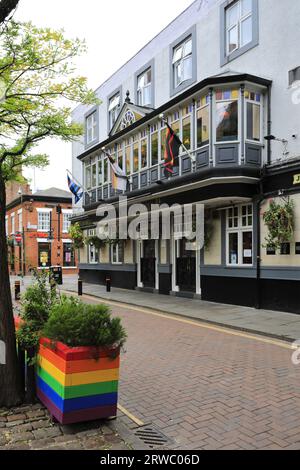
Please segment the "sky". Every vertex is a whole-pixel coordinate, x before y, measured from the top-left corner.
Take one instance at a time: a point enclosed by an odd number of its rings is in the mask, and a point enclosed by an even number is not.
[[[59,29],[63,28],[67,37],[85,39],[88,49],[87,54],[77,59],[78,75],[87,77],[89,87],[95,89],[136,53],[140,49],[191,4],[193,0],[51,0],[20,0],[15,19],[22,21],[31,21],[37,26]],[[32,190],[44,189],[54,186],[67,190],[65,169],[71,169],[71,144],[65,144],[52,139],[43,142],[38,148],[38,152],[47,153],[50,158],[50,164],[44,171],[28,169],[24,171],[24,175],[31,180]]]

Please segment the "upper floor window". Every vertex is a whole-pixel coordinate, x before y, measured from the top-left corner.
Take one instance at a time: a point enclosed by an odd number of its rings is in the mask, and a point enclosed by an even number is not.
[[[197,108],[196,117],[197,121],[196,144],[197,148],[209,144],[210,132],[210,118],[209,107],[210,109],[209,102],[209,94],[200,98],[197,102]]]
[[[68,233],[71,225],[72,210],[63,210],[63,233]]]
[[[6,235],[8,235],[8,216],[5,216],[5,225]]]
[[[246,139],[251,141],[260,142],[261,140],[261,95],[262,94],[248,91],[245,91],[246,107]]]
[[[173,49],[173,59],[172,63],[173,65],[174,87],[176,88],[180,86],[184,82],[188,80],[192,79],[193,75],[192,52],[192,37],[190,36],[182,43]]]
[[[238,90],[217,90],[216,93],[216,140],[217,142],[238,141],[238,102],[239,94]]]
[[[96,140],[97,136],[97,115],[96,111],[95,111],[86,118],[86,143],[89,144]]]
[[[221,45],[222,49],[221,54],[221,66],[258,44],[258,0],[234,0],[228,7],[228,0],[221,5],[221,18],[224,35],[224,39],[221,40]]]
[[[117,119],[120,109],[120,105],[121,97],[119,92],[117,93],[109,99],[108,114],[109,112],[109,126],[111,130]]]
[[[23,218],[22,209],[18,211],[18,231],[21,233],[23,229]]]
[[[13,214],[15,213],[11,214],[11,234],[14,234],[15,232],[15,214]]]
[[[143,106],[151,106],[152,102],[152,72],[151,67],[137,77],[137,91],[138,105]]]
[[[45,232],[50,232],[51,226],[51,211],[47,210],[42,210],[38,211],[38,231]]]

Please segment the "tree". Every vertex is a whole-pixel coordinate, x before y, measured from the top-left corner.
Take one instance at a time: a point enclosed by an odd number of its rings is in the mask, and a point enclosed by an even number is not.
[[[19,2],[19,0],[0,0],[0,24],[4,23],[4,22],[11,14],[17,6]]]
[[[3,96],[0,100],[0,264],[0,339],[6,343],[6,365],[0,365],[0,406],[14,406],[22,401],[21,379],[17,362],[13,313],[9,279],[5,221],[6,196],[5,191],[5,182],[20,178],[20,168],[28,166],[43,167],[49,162],[46,155],[35,154],[34,150],[38,143],[49,137],[70,141],[82,134],[83,128],[77,123],[72,123],[69,102],[77,102],[85,104],[93,104],[97,103],[94,93],[88,89],[85,77],[76,77],[72,59],[86,50],[82,41],[65,39],[63,32],[37,28],[30,23],[18,23],[10,21],[4,24],[0,37],[0,86],[3,91]]]

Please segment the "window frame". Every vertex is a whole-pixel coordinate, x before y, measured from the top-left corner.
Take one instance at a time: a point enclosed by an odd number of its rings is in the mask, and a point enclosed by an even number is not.
[[[84,141],[85,139],[85,147],[87,148],[91,147],[96,144],[99,140],[99,111],[98,106],[95,106],[85,114],[85,136]],[[95,122],[93,127],[92,125],[92,129],[96,132],[92,133],[92,140],[88,140],[88,121],[93,115]]]
[[[220,46],[220,63],[221,67],[229,63],[258,45],[259,43],[259,4],[258,0],[252,0],[252,40],[248,43],[243,46],[237,48],[228,55],[227,42],[227,14],[226,12],[236,4],[241,2],[241,0],[225,0],[220,6],[220,39],[221,37]],[[239,27],[238,38],[239,44],[240,46],[240,29]],[[247,14],[242,20],[243,22],[247,18]]]
[[[110,103],[112,99],[118,95],[119,95],[120,99],[119,103],[118,110],[119,111],[117,116],[116,119],[117,120],[119,116],[119,114],[122,108],[122,103],[123,97],[122,86],[120,86],[112,91],[107,97],[107,134],[109,135],[115,123],[112,126],[111,123],[111,111],[109,111]]]
[[[232,144],[236,144],[241,142],[241,130],[242,126],[241,119],[241,101],[240,90],[238,90],[238,97],[234,99],[230,98],[231,99],[224,99],[218,100],[216,96],[217,89],[214,89],[213,112],[214,134],[214,144],[217,145]],[[233,101],[237,102],[238,109],[237,110],[237,127],[238,125],[237,134],[237,139],[233,140],[222,140],[218,141],[217,138],[217,118],[216,120],[217,114],[217,103],[230,103],[235,102]],[[219,90],[223,92],[226,91],[231,91],[237,90],[234,88],[222,88]]]
[[[41,209],[37,209],[38,215],[38,227],[37,232],[44,233],[50,232],[51,230],[51,219],[52,209],[48,209],[42,208]],[[44,215],[47,214],[49,218],[49,222],[47,225],[48,229],[40,228],[43,226],[41,225],[40,224],[40,215]]]
[[[211,106],[210,99],[208,94],[204,94],[206,95],[199,96],[199,97],[195,104],[195,132],[194,141],[195,149],[201,149],[206,146],[209,146],[210,144],[212,132],[211,125],[211,121],[210,117],[211,113]],[[208,140],[206,143],[202,143],[199,147],[198,144],[198,112],[204,109],[207,108],[208,110]],[[205,104],[201,104],[201,100],[204,96],[206,102]],[[200,101],[200,105],[198,107],[198,101]],[[208,101],[207,99],[208,96]]]
[[[74,268],[76,267],[75,254],[74,245],[72,241],[72,240],[68,241],[63,241],[63,267],[66,268]],[[72,247],[71,264],[65,264],[65,248],[66,246],[70,246]],[[72,261],[73,259],[73,263],[72,265]]]
[[[120,265],[124,264],[124,241],[120,241],[120,242],[113,244],[110,247],[110,254],[111,264],[114,265]],[[120,254],[119,250],[121,245],[122,247],[122,260],[120,260]],[[114,261],[114,250],[116,250],[116,261]]]
[[[70,220],[73,214],[73,213],[72,209],[62,209],[63,220],[62,227],[62,233],[69,233],[70,228],[71,224],[71,220]]]
[[[250,268],[254,266],[254,226],[253,228],[254,217],[253,210],[254,208],[252,203],[248,203],[246,204],[242,204],[236,205],[226,210],[226,235],[225,233],[226,241],[226,266],[232,268]],[[252,236],[252,263],[244,263],[243,260],[244,259],[243,252],[243,233],[249,233],[251,232]],[[238,263],[234,264],[230,262],[229,253],[229,240],[230,234],[235,234],[233,233],[237,233],[238,243]],[[228,214],[232,208],[233,212],[236,207],[238,211],[237,222],[237,226],[229,227],[229,220],[230,218]],[[252,217],[252,225],[247,225],[243,226],[242,223],[243,214],[242,213],[243,207],[246,207],[247,215],[243,217]],[[248,208],[251,207],[251,214],[248,213]]]
[[[119,91],[117,93],[110,98],[109,97],[108,104],[108,111],[109,127],[109,131],[112,129],[118,118],[121,108],[121,95]],[[110,110],[110,105],[112,101],[116,99],[117,98],[119,98],[119,103],[111,109]],[[112,119],[114,116],[114,120]]]
[[[245,140],[247,143],[258,144],[256,145],[262,144],[263,134],[263,114],[264,110],[263,103],[264,96],[262,92],[262,91],[257,90],[253,90],[247,89],[245,92],[260,94],[260,102],[254,101],[250,99],[252,98],[246,98],[245,96],[244,117],[243,115],[244,120],[245,132]],[[247,105],[248,103],[252,104],[259,105],[260,111],[260,138],[261,139],[257,140],[248,139],[247,134],[248,122]]]
[[[174,96],[187,88],[197,81],[197,40],[196,38],[197,34],[196,25],[195,25],[192,27],[171,44],[170,45],[169,55],[170,69],[170,96]],[[191,37],[192,47],[192,51],[191,55],[192,59],[192,77],[185,80],[176,86],[175,81],[175,71],[173,59],[174,59],[174,51],[189,40]]]
[[[155,106],[155,62],[154,58],[153,58],[139,69],[136,72],[134,76],[134,82],[135,92],[134,94],[136,99],[136,103],[140,106],[145,106],[144,104],[140,104],[139,102],[138,93],[138,81],[140,77],[150,69],[151,69],[151,100],[150,104],[146,105],[146,107],[154,108]]]

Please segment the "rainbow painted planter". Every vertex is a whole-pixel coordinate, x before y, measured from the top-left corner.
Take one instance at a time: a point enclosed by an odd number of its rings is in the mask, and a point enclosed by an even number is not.
[[[82,347],[70,348],[59,342],[55,343],[44,337],[40,342],[37,369],[37,395],[40,400],[48,409],[51,414],[62,424],[67,424],[111,417],[115,417],[117,413],[118,388],[120,357],[120,349]]]

